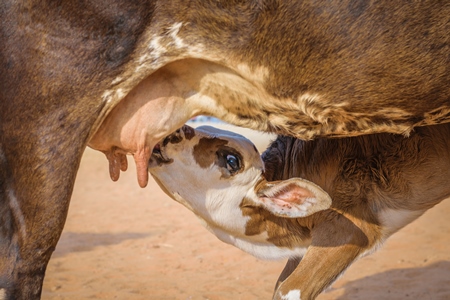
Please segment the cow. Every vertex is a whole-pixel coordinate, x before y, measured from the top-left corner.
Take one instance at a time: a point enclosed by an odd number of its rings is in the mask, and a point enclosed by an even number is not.
[[[154,151],[149,164],[149,171],[163,190],[173,199],[187,207],[199,217],[208,229],[222,241],[262,259],[289,259],[279,278],[273,299],[286,300],[313,299],[334,281],[356,260],[375,251],[393,234],[443,200],[450,197],[450,123],[418,128],[407,138],[401,135],[383,133],[338,139],[320,139],[305,141],[291,137],[278,136],[261,156],[252,142],[238,134],[208,126],[193,128],[186,125],[160,142]]]
[[[104,152],[109,160],[111,178],[116,181],[127,164],[125,154],[132,154],[136,162],[139,186],[147,185],[146,165],[157,139],[175,130],[190,117],[200,114],[213,115],[233,124],[308,140],[317,137],[355,136],[378,132],[387,132],[407,135],[416,127],[450,121],[450,86],[449,57],[450,5],[445,1],[427,0],[418,2],[381,0],[376,2],[361,1],[225,0],[162,1],[94,0],[79,1],[59,0],[2,0],[0,6],[0,215],[0,294],[7,299],[39,299],[46,267],[64,226],[74,182],[83,152],[87,145]],[[163,110],[153,114],[153,106]],[[146,124],[158,124],[154,129]]]

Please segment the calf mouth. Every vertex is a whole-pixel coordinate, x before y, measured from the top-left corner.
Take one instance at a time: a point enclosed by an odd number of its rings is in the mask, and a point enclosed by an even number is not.
[[[149,162],[149,168],[163,165],[164,164],[168,164],[173,162],[174,159],[168,158],[164,150],[168,144],[176,144],[181,142],[184,140],[186,132],[187,132],[189,136],[193,136],[194,129],[186,125],[185,125],[163,139],[159,143],[154,146]]]
[[[164,142],[159,142],[161,143],[156,144],[152,152],[149,163],[149,167],[153,167],[160,166],[164,164],[168,164],[174,161],[173,160],[173,159],[168,158],[164,152]]]

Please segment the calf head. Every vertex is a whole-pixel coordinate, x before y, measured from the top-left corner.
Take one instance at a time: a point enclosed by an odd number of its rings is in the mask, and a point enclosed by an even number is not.
[[[250,141],[241,135],[207,126],[203,126],[196,129],[187,126],[183,127],[167,137],[155,147],[149,165],[149,171],[163,190],[171,197],[186,206],[206,222],[209,228],[218,228],[234,236],[243,234],[248,218],[243,216],[241,206],[262,206],[273,214],[290,218],[307,216],[330,207],[331,200],[327,193],[313,183],[299,178],[293,178],[281,181],[269,182],[264,179],[264,166],[257,149]]]

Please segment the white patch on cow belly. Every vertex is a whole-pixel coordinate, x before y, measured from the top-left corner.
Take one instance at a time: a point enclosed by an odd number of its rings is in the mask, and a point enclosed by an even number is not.
[[[126,95],[124,91],[122,91],[124,90],[120,88],[116,90],[115,94],[115,98],[118,100],[122,100]]]
[[[298,102],[303,104],[304,103],[309,103],[320,102],[321,97],[317,94],[313,94],[305,93],[299,97]],[[340,104],[336,104],[336,105],[341,106],[345,103],[338,103]]]
[[[301,291],[299,290],[292,290],[287,293],[288,294],[283,295],[280,291],[279,295],[282,300],[301,300]]]
[[[183,24],[179,22],[172,25],[169,30],[169,35],[172,39],[168,46],[169,50],[171,46],[173,46],[179,50],[184,50],[184,54],[183,55],[184,57],[199,58],[205,59],[206,58],[203,54],[204,50],[204,46],[201,44],[196,44],[194,45],[185,43],[185,41],[179,36],[179,32]]]
[[[162,54],[167,53],[168,49],[160,42],[162,37],[160,36],[154,35],[150,40],[148,44],[148,51],[146,52],[138,58],[138,65],[135,70],[135,73],[139,73],[144,69],[148,67],[151,69],[155,70],[163,66],[170,59],[162,59]]]
[[[347,113],[342,108],[349,105],[347,102],[337,103],[330,103],[327,99],[323,99],[319,94],[315,94],[305,93],[299,97],[298,101],[299,107],[304,114],[308,116],[312,119],[322,124],[327,124],[331,116],[336,113],[336,110],[339,110],[341,115],[345,115]]]
[[[424,114],[424,120],[419,124],[422,125],[432,125],[440,123],[442,123],[450,121],[449,119],[450,115],[450,107],[449,107],[445,105],[438,108]]]
[[[173,24],[169,30],[169,34],[170,36],[173,40],[173,42],[176,48],[181,49],[186,47],[186,46],[184,42],[178,35],[178,33],[182,25],[182,23],[181,22]]]
[[[119,88],[115,90],[114,89],[106,90],[102,95],[102,100],[107,104],[113,101],[116,102],[122,100],[126,95],[126,94],[122,88]]]
[[[378,216],[380,221],[383,228],[382,234],[386,238],[408,224],[416,219],[423,214],[427,210],[421,210],[415,211],[400,209],[386,209],[381,211]]]
[[[167,48],[160,43],[160,41],[162,37],[160,36],[154,36],[150,41],[149,43],[150,57],[154,59],[155,60],[159,60],[162,54],[167,52]],[[139,63],[143,63],[144,61],[148,59],[148,57],[144,56],[139,58]]]
[[[153,34],[149,39],[148,46],[148,50],[138,58],[135,73],[141,72],[145,70],[156,70],[173,61],[188,57],[193,58],[212,59],[208,55],[204,56],[204,45],[199,43],[195,44],[191,44],[187,43],[179,36],[179,32],[183,24],[180,22],[178,23],[174,23],[168,30],[168,35],[164,34],[165,35]],[[177,50],[175,56],[173,50]]]
[[[391,107],[374,111],[368,111],[352,112],[351,103],[346,101],[339,103],[331,101],[325,96],[312,93],[305,93],[299,97],[297,101],[298,105],[298,109],[313,120],[320,123],[322,126],[318,127],[317,133],[310,129],[302,134],[307,135],[301,138],[312,138],[317,134],[332,134],[335,136],[345,136],[367,134],[378,132],[385,132],[398,133],[407,136],[411,130],[411,124],[396,124],[388,122],[377,123],[375,120],[379,117],[389,120],[406,120],[411,117],[411,114],[399,108]],[[356,124],[355,128],[348,129],[347,125],[351,124]]]
[[[119,76],[115,78],[111,83],[111,85],[115,85],[123,81],[124,79],[123,77]]]
[[[246,107],[247,100],[252,99],[266,103],[272,103],[276,102],[260,88],[250,83],[242,77],[233,73],[216,72],[205,75],[202,79],[200,90],[185,100],[196,106],[201,108],[201,114],[211,114],[229,123],[261,131],[268,130],[268,124],[265,120],[257,121],[253,119],[249,119],[238,117],[235,111],[230,111],[224,103],[234,103],[233,105],[239,106],[249,114],[259,114],[261,109],[267,106],[256,106],[253,108],[250,106]],[[259,116],[264,118],[264,115]]]
[[[0,300],[2,300],[6,299],[6,293],[5,289],[0,289]]]
[[[107,90],[102,94],[101,98],[102,97],[103,102],[109,103],[110,101],[111,103],[113,92],[113,90]]]

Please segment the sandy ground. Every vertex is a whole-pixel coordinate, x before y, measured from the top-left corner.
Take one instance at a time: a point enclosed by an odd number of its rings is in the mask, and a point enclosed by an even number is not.
[[[84,155],[77,179],[65,228],[58,245],[49,264],[43,290],[42,299],[206,299],[216,300],[229,299],[271,299],[274,284],[284,265],[285,261],[262,261],[221,242],[206,230],[192,213],[166,196],[152,180],[144,190],[138,187],[133,161],[129,159],[130,168],[126,173],[122,173],[119,181],[114,183],[109,178],[107,161],[102,153],[87,149]],[[391,237],[379,251],[357,262],[318,299],[450,299],[450,201],[446,201],[429,211],[423,216]],[[243,132],[258,144],[259,149],[263,149],[268,138],[247,130]]]

